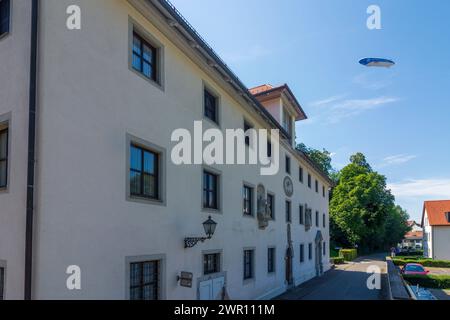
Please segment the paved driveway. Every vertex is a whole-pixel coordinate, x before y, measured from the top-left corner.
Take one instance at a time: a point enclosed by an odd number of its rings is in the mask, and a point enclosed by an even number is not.
[[[277,298],[280,300],[381,300],[387,298],[387,284],[385,254],[381,255],[377,255],[361,258],[354,262],[338,266],[334,269],[326,273],[323,277],[314,279],[288,292]],[[370,265],[375,265],[379,267],[381,271],[381,289],[370,290],[367,286],[367,280],[371,274],[367,274],[367,270]]]

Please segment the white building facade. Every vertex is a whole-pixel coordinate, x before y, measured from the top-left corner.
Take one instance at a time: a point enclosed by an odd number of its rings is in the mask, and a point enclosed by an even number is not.
[[[423,243],[424,255],[425,257],[437,260],[450,260],[450,249],[449,245],[450,241],[450,200],[444,200],[442,201],[426,201],[424,204],[422,220],[422,225],[424,232]]]
[[[198,299],[270,299],[297,285],[321,274],[329,269],[329,192],[331,182],[308,157],[295,149],[295,121],[307,118],[287,85],[277,87],[263,86],[248,91],[172,6],[164,0],[0,0],[7,27],[0,35],[0,299],[7,299]],[[175,143],[170,140],[174,130],[182,128],[193,131],[195,121],[201,121],[204,129],[279,129],[281,133],[279,159],[280,167],[277,175],[261,176],[259,165],[175,165],[170,158]],[[210,217],[218,224],[212,238],[185,249],[185,238],[204,236],[202,223]],[[76,4],[81,10],[81,30],[68,30],[66,8]],[[67,285],[69,266],[78,266],[81,271],[81,290],[69,290]],[[261,194],[272,217],[267,221],[259,217]],[[192,276],[190,287],[182,286],[179,278],[182,274]],[[33,104],[37,108],[35,127],[28,125]],[[36,48],[36,72],[33,72],[33,48]],[[32,21],[33,5],[40,18]],[[33,46],[33,30],[37,35],[37,47]]]

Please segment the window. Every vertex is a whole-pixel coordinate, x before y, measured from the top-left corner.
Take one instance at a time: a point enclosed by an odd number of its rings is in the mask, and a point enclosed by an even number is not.
[[[300,263],[303,263],[304,261],[304,244],[301,244],[300,247]]]
[[[268,192],[267,197],[267,204],[270,211],[270,217],[273,221],[275,218],[275,196],[273,194],[269,194]]]
[[[212,173],[204,170],[203,177],[203,207],[206,209],[215,209],[215,210],[219,209],[218,200],[218,179],[219,179],[218,175]]]
[[[253,278],[254,276],[254,272],[253,268],[254,262],[254,250],[244,250],[244,280],[248,280]]]
[[[244,121],[244,126],[245,140],[245,144],[248,146],[250,146],[251,138],[252,135],[250,131],[249,133],[249,130],[253,129],[253,126],[249,123],[246,121]],[[254,143],[254,141],[251,142]]]
[[[3,129],[2,130],[2,126],[0,123],[0,188],[6,188],[8,183],[7,179],[8,175],[8,129],[7,127]]]
[[[160,297],[160,285],[159,281],[160,273],[160,261],[149,261],[145,262],[131,263],[130,266],[130,300],[158,300]]]
[[[157,49],[142,38],[138,33],[134,32],[133,35],[132,58],[132,65],[133,69],[137,71],[147,78],[152,80],[158,83],[158,69],[158,60],[157,56],[158,54]]]
[[[290,157],[286,156],[285,161],[285,167],[286,173],[291,174],[291,161]]]
[[[220,253],[215,253],[213,254],[205,254],[204,257],[203,261],[204,269],[204,275],[206,275],[220,272]]]
[[[315,214],[316,218],[315,220],[316,224],[316,227],[319,227],[319,213],[317,210]]]
[[[318,193],[319,191],[319,183],[317,179],[315,181],[315,192]]]
[[[275,271],[275,248],[268,248],[268,273],[274,273]]]
[[[243,213],[244,215],[253,216],[253,188],[252,188],[248,186],[244,186],[243,189]]]
[[[9,33],[10,25],[10,0],[0,0],[0,37],[4,35],[5,34]]]
[[[4,291],[5,275],[5,269],[2,267],[0,267],[0,300],[4,300]]]
[[[322,192],[324,199],[326,196],[326,190],[324,185],[322,188]]]
[[[308,187],[311,188],[312,186],[312,179],[311,174],[308,174]]]
[[[267,143],[267,157],[270,158],[272,157],[272,144],[269,140]]]
[[[326,216],[324,212],[323,217],[323,228],[327,227],[326,226]]]
[[[283,127],[289,135],[292,135],[292,120],[290,115],[287,111],[287,110],[283,108]]]
[[[326,242],[323,242],[323,255],[326,256]]]
[[[309,243],[308,248],[308,256],[309,260],[312,260],[312,243]]]
[[[206,89],[204,89],[204,116],[212,121],[216,123],[218,123],[218,98],[211,93],[211,92]]]
[[[300,166],[299,169],[299,180],[302,184],[304,181],[304,172],[303,167]]]
[[[291,209],[291,202],[287,200],[285,204],[286,208],[285,206],[286,214],[286,221],[287,223],[291,223],[292,222]]]
[[[304,207],[305,206],[301,205],[299,207],[299,223],[300,225],[304,225]]]
[[[154,199],[159,199],[159,161],[160,155],[156,153],[133,144],[131,144],[130,151],[130,196]]]

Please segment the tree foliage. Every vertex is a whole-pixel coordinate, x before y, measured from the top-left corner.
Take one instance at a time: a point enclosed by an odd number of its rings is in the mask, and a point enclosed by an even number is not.
[[[307,155],[320,169],[330,177],[334,171],[333,167],[332,166],[332,162],[331,153],[325,149],[322,151],[315,149],[307,147],[305,144],[301,143],[297,145],[297,149],[301,151]]]
[[[386,177],[374,172],[362,153],[357,153],[350,158],[350,164],[343,168],[337,175],[337,184],[333,191],[330,206],[331,232],[333,241],[337,244],[345,246],[356,245],[364,251],[368,252],[386,248],[400,242],[407,230],[407,213],[398,206],[395,206],[395,199],[386,186]]]

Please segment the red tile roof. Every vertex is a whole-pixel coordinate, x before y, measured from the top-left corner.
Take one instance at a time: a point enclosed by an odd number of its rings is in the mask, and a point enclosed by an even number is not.
[[[413,232],[409,232],[405,235],[405,239],[410,240],[419,239],[423,239],[423,232],[421,231],[411,231]]]
[[[426,211],[428,219],[431,226],[450,226],[450,222],[447,220],[446,215],[447,212],[450,212],[450,200],[444,200],[440,201],[426,201],[424,204],[422,220],[422,227],[424,223],[424,217]]]

